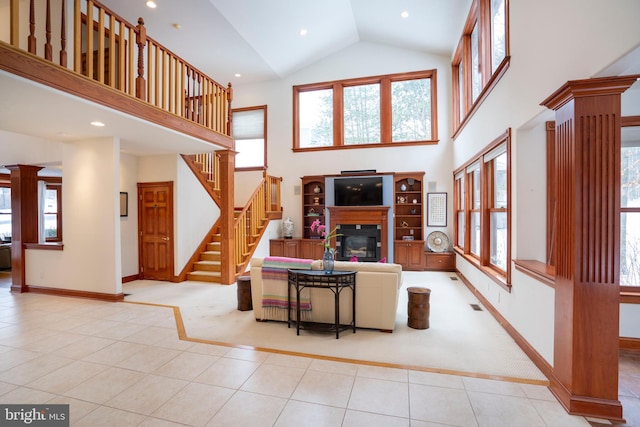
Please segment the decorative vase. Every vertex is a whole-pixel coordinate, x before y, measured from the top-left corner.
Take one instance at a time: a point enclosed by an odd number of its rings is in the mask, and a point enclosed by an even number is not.
[[[283,235],[285,239],[291,239],[293,235],[294,231],[294,225],[293,220],[289,217],[288,217],[283,221],[282,225]]]
[[[318,194],[322,193],[322,188],[318,185],[316,185],[313,190],[314,193]]]
[[[330,248],[325,248],[325,251],[323,255],[323,268],[325,273],[332,273],[334,269],[334,249]]]

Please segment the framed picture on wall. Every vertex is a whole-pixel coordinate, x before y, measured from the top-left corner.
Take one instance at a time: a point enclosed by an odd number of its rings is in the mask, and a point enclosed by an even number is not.
[[[128,215],[128,193],[126,192],[120,192],[120,217],[127,217]]]
[[[434,192],[432,193],[427,193],[427,226],[434,227],[447,227],[447,192]]]

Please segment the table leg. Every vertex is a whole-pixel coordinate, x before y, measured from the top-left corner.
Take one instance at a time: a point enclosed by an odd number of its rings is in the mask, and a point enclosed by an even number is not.
[[[339,289],[337,284],[336,282],[335,295],[335,319],[336,335],[336,339],[339,339],[340,324],[339,307],[340,309],[339,302],[339,296],[340,294]]]
[[[352,284],[352,315],[353,329],[353,333],[356,333],[356,288],[355,284],[356,283]]]
[[[300,297],[300,287],[298,283],[296,283],[296,331],[297,335],[299,335],[300,327],[300,303],[299,305]]]

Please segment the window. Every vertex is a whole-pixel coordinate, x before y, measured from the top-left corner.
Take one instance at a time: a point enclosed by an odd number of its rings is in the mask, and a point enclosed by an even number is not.
[[[393,144],[437,144],[436,97],[436,70],[361,78],[331,82],[294,86],[294,151],[340,147],[373,146],[383,146]]]
[[[491,143],[479,156],[472,159],[464,166],[454,172],[454,207],[456,212],[455,237],[455,248],[501,285],[508,288],[510,284],[510,166],[510,129]]]
[[[464,175],[463,173],[457,173],[454,178],[454,204],[455,216],[454,220],[455,234],[455,246],[464,247],[465,235],[465,196],[466,198]]]
[[[235,170],[252,170],[263,169],[267,167],[267,124],[267,106],[263,106],[234,109],[232,113],[233,136],[235,140],[235,148],[236,152],[235,165]]]
[[[640,126],[622,127],[621,166],[620,221],[620,287],[634,287],[624,290],[637,292],[640,285]]]
[[[0,240],[8,241],[12,234],[12,227],[11,204],[11,191],[10,187],[8,183],[0,183]]]
[[[45,240],[48,242],[58,242],[62,241],[62,221],[61,208],[62,204],[61,193],[61,185],[51,184],[46,184],[43,213],[44,217],[44,224]]]
[[[504,73],[509,66],[508,19],[508,0],[473,0],[461,38],[452,63],[454,114],[454,139],[468,119]]]

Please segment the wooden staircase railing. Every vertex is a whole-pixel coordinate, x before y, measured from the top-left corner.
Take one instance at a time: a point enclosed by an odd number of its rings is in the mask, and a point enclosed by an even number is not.
[[[190,263],[194,271],[183,273],[188,280],[208,281],[218,283],[234,282],[237,276],[243,273],[248,265],[251,257],[270,220],[282,218],[281,195],[280,185],[283,178],[270,176],[265,172],[260,182],[244,207],[240,209],[233,209],[233,215],[229,215],[233,222],[229,238],[232,242],[228,246],[219,245],[223,239],[221,231],[222,224],[218,220],[217,224],[203,241]],[[221,190],[223,183],[222,175],[221,158],[230,155],[225,151],[183,156],[186,162],[215,202],[220,207],[221,212],[228,207]],[[226,257],[221,254],[225,246],[229,248],[233,253]],[[224,281],[225,275],[221,273],[226,269],[230,272],[228,280]],[[230,260],[231,266],[225,264],[225,260]]]
[[[71,36],[73,43],[73,71],[93,79],[128,96],[137,98],[166,112],[198,124],[229,138],[231,134],[231,112],[232,90],[230,82],[225,88],[147,35],[143,19],[139,17],[137,25],[133,25],[96,0],[74,0],[73,29]],[[0,27],[9,27],[9,40],[2,40],[17,48],[67,68],[67,41],[69,35],[66,8],[67,0],[29,1],[28,17],[20,15],[20,0],[9,0],[9,14],[0,14]],[[38,38],[45,40],[40,46]]]

